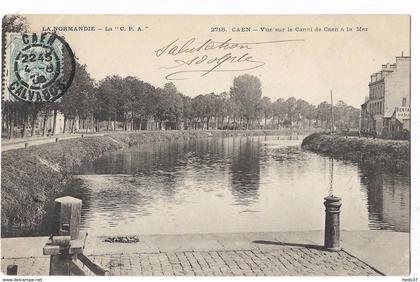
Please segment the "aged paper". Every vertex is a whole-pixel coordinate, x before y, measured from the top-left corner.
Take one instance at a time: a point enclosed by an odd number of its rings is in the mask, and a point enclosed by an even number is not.
[[[10,15],[4,16],[2,24],[2,83],[1,242],[3,275],[49,276],[54,275],[173,276],[379,276],[385,275],[406,276],[410,274],[410,238],[411,56],[410,15],[280,15],[262,16],[128,15]]]

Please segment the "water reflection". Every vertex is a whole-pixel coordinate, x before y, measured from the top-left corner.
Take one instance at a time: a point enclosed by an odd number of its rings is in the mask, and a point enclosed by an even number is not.
[[[248,205],[258,200],[258,193],[260,177],[260,151],[261,143],[254,138],[240,138],[242,139],[233,140],[232,145],[232,149],[233,153],[231,157],[231,162],[229,168],[231,179],[231,183],[232,193],[237,203],[237,204]]]
[[[142,145],[125,150],[105,154],[101,159],[80,168],[79,174],[63,194],[83,199],[82,227],[94,235],[127,234],[247,232],[323,230],[324,226],[324,212],[323,199],[329,192],[329,159],[300,149],[301,140],[286,140],[276,137],[232,137],[155,143]],[[332,169],[334,176],[334,194],[342,198],[341,223],[344,230],[383,229],[408,232],[409,228],[409,177],[382,172],[376,169],[360,167],[352,163],[336,160]],[[47,235],[48,230],[42,228],[33,233]]]
[[[95,229],[98,233],[109,233],[109,228],[118,233],[133,228],[138,232],[155,233],[173,233],[257,231],[323,230],[323,199],[330,191],[330,174],[334,173],[334,193],[343,199],[342,216],[343,230],[383,229],[408,232],[409,222],[409,177],[381,172],[376,169],[360,168],[351,162],[336,161],[331,168],[329,159],[300,149],[300,141],[271,137],[244,137],[240,138],[213,138],[180,142],[164,142],[134,147],[128,150],[110,153],[94,163],[83,167],[80,171],[84,187],[91,192],[83,201],[93,201],[84,212],[85,228]]]
[[[390,172],[385,172],[373,167],[366,167],[360,166],[361,176],[360,178],[362,186],[362,190],[365,190],[367,194],[368,210],[370,222],[369,225],[371,229],[378,229],[393,230],[403,232],[409,232],[409,209],[410,193],[409,189],[410,185],[408,176],[401,175]]]

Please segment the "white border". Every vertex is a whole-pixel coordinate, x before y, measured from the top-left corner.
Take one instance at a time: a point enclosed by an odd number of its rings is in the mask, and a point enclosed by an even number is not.
[[[420,1],[412,0],[297,0],[285,0],[281,1],[269,0],[231,0],[151,0],[147,1],[123,0],[69,0],[65,1],[51,0],[29,1],[19,0],[7,1],[3,0],[0,6],[0,15],[17,13],[26,14],[233,14],[345,14],[410,14],[412,31],[411,37],[412,41],[411,49],[412,63],[412,80],[411,101],[413,109],[420,109],[419,86],[419,61],[417,52],[420,48]],[[419,167],[420,151],[419,147],[420,135],[420,114],[416,111],[411,111],[412,124],[412,142],[411,207],[412,216],[411,221],[412,228],[411,233],[411,277],[420,277],[420,239],[419,235],[420,189]],[[141,278],[137,277],[125,278],[118,277],[118,281],[136,281],[140,280],[147,281],[160,281],[168,279],[182,281],[194,278],[155,278],[149,277]],[[303,277],[277,277],[273,279],[285,281],[293,280],[300,281]],[[369,278],[369,280],[375,279],[399,281],[403,281],[401,277],[385,277],[383,278]],[[312,281],[334,280],[338,278],[312,278]],[[218,278],[219,281],[242,279],[240,276],[233,278]],[[357,279],[367,280],[368,278],[343,277],[339,280]],[[44,281],[55,281],[54,277],[43,277]],[[68,277],[59,277],[63,282],[73,280]],[[79,278],[78,279],[92,281],[92,277]],[[252,278],[246,280],[261,280],[258,278]],[[205,280],[215,278],[200,278]],[[117,281],[114,277],[111,281]]]

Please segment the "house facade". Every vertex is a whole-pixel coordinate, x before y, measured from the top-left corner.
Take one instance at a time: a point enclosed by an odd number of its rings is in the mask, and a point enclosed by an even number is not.
[[[382,66],[381,70],[371,75],[369,86],[369,98],[361,107],[360,128],[362,132],[374,133],[378,135],[382,135],[393,129],[389,125],[389,121],[396,112],[395,119],[397,119],[404,125],[401,130],[405,129],[410,131],[410,118],[409,114],[403,115],[399,114],[402,110],[405,114],[410,112],[410,71],[411,57],[403,56],[398,56],[393,64],[388,63]],[[394,129],[401,127],[393,127]]]

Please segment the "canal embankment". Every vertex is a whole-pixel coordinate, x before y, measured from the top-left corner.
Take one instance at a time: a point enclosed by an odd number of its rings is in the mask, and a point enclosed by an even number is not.
[[[25,234],[25,230],[32,231],[35,226],[48,226],[49,222],[43,222],[48,211],[47,207],[52,207],[52,200],[61,195],[73,172],[84,163],[93,161],[100,157],[103,153],[136,145],[163,141],[180,140],[187,140],[201,138],[240,136],[277,135],[291,135],[289,130],[279,131],[275,130],[219,131],[203,131],[148,131],[107,133],[102,136],[90,136],[61,140],[46,144],[40,144],[36,146],[30,146],[26,149],[9,150],[2,152],[1,175],[2,188],[1,207],[1,216],[2,235],[14,236],[10,231],[12,227],[17,228],[21,234]]]
[[[379,167],[406,174],[410,173],[410,141],[389,140],[368,138],[350,137],[317,133],[305,137],[302,143],[302,148],[320,154],[340,159],[356,162],[362,165]]]
[[[122,144],[119,144],[109,138],[105,137],[94,137],[63,140],[59,142],[31,147],[27,149],[21,149],[2,152],[1,163],[1,217],[2,235],[10,228],[18,228],[25,233],[25,230],[31,230],[33,227],[48,223],[42,221],[46,212],[46,207],[51,205],[52,201],[62,192],[66,184],[70,179],[72,171],[86,161],[94,160],[107,151],[122,148]]]
[[[323,231],[287,232],[215,233],[197,234],[174,234],[138,235],[139,243],[107,243],[105,237],[87,236],[84,254],[108,269],[115,275],[228,275],[265,275],[269,276],[282,275],[378,275],[382,274],[404,276],[409,274],[409,234],[400,232],[374,231],[345,231],[341,232],[343,252],[331,252],[323,249]],[[43,255],[42,249],[49,237],[27,237],[23,238],[2,238],[2,258],[1,267],[4,273],[8,264],[17,264],[20,275],[48,275],[49,257]],[[167,265],[169,269],[175,265],[185,263],[194,267],[188,271],[187,267],[178,273],[176,268],[166,274],[161,268],[169,259],[182,259]],[[253,269],[248,269],[250,262]],[[232,258],[236,262],[231,265]],[[241,264],[239,269],[237,263]]]

